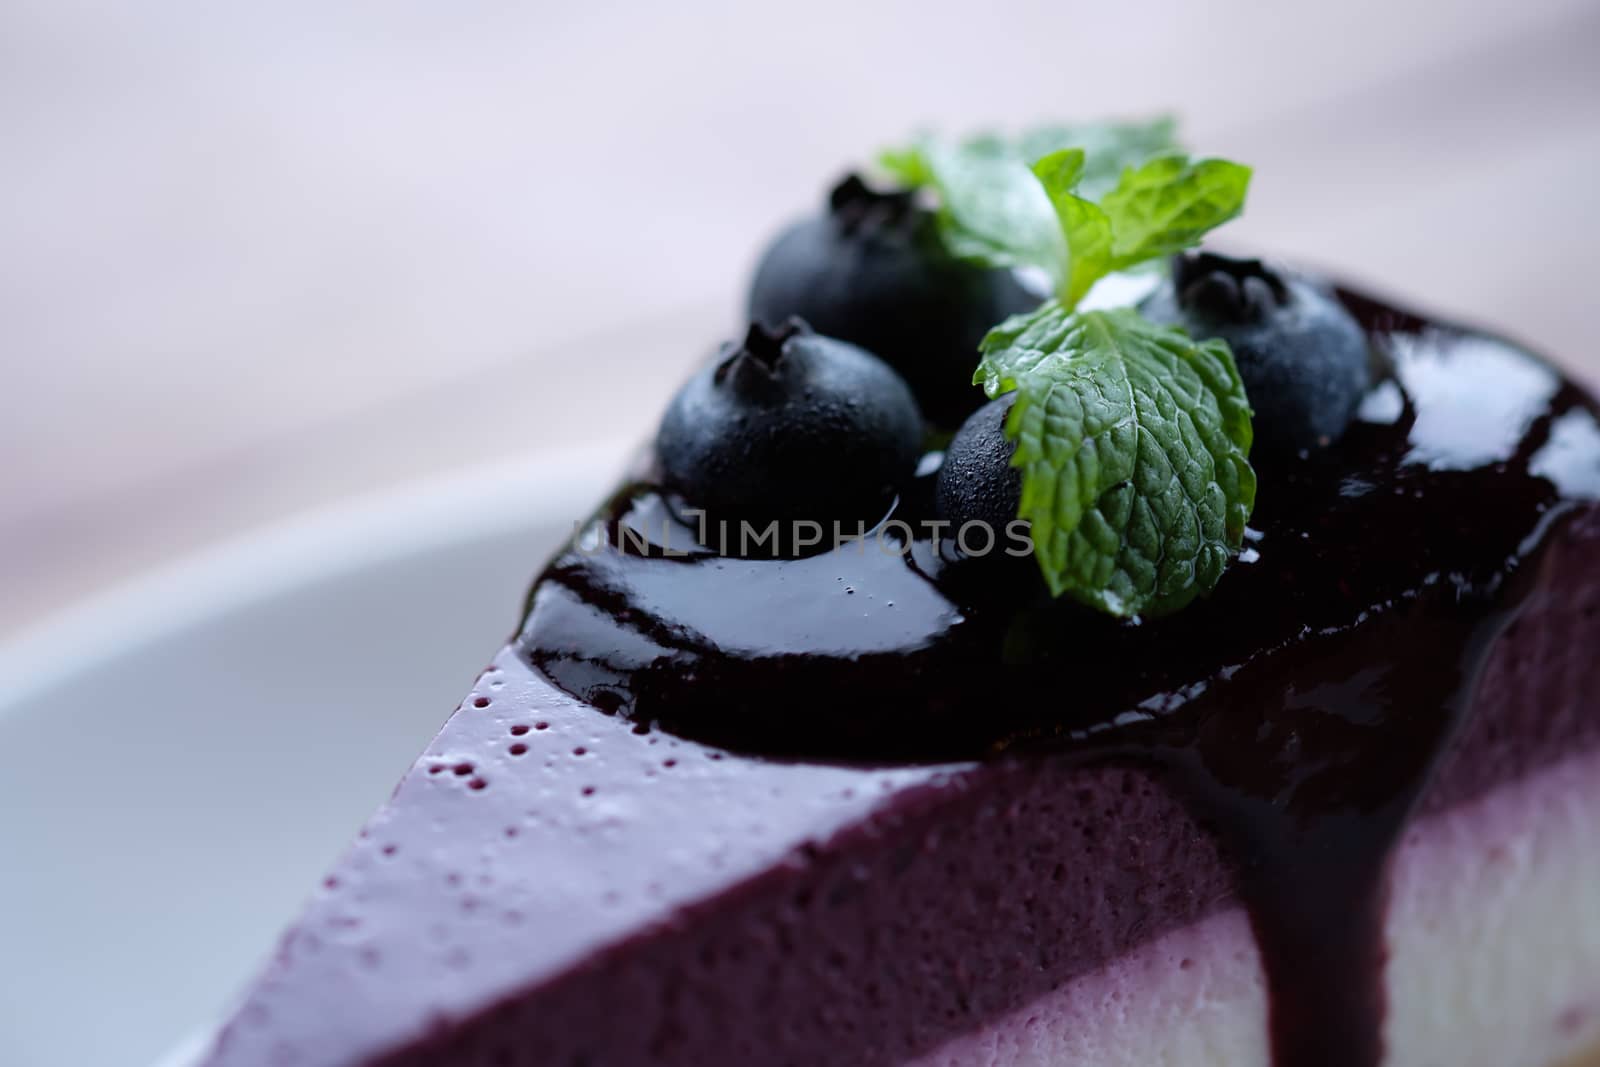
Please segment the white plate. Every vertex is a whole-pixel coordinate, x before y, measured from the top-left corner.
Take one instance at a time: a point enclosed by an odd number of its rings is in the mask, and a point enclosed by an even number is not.
[[[95,601],[33,636],[0,647],[0,1062],[9,1067],[119,1067],[152,1062],[217,1017],[268,953],[279,930],[361,821],[382,800],[514,625],[529,579],[620,468],[625,450],[609,447],[485,470],[401,495],[367,500],[250,538]]]

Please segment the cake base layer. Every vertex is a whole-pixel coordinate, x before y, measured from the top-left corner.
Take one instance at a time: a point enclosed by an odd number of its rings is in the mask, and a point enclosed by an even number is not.
[[[1600,755],[1599,751],[1565,760],[1464,805],[1415,823],[1395,858],[1388,926],[1390,1015],[1386,1034],[1388,1067],[1597,1067],[1600,1063]],[[915,1067],[1151,1067],[1157,1065],[1244,1067],[1268,1064],[1266,987],[1252,931],[1243,909],[1233,908],[1158,938],[1095,973],[1083,976],[979,1032],[964,1036],[915,1061]]]

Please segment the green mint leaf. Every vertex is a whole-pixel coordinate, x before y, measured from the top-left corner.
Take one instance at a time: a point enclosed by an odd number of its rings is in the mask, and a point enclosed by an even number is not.
[[[1113,237],[1110,219],[1100,207],[1077,193],[1086,168],[1086,155],[1082,149],[1068,148],[1047,155],[1035,162],[1031,169],[1045,191],[1054,210],[1067,250],[1067,268],[1065,278],[1057,287],[1063,303],[1068,307],[1075,306],[1095,283],[1112,269]]]
[[[993,267],[1033,266],[1045,270],[1054,286],[1063,278],[1067,254],[1049,200],[1027,166],[1012,153],[977,144],[955,146],[927,138],[912,148],[881,154],[880,164],[898,179],[913,187],[929,187],[938,193],[940,236],[951,255]]]
[[[1087,155],[1082,149],[1068,148],[1043,156],[1031,168],[1054,208],[1068,252],[1067,272],[1057,291],[1061,303],[1068,309],[1076,306],[1098,280],[1112,272],[1126,270],[1195,245],[1207,231],[1240,214],[1251,174],[1248,168],[1223,160],[1210,159],[1192,162],[1182,155],[1166,155],[1124,172],[1116,187],[1097,204],[1083,195],[1082,188],[1087,172]]]
[[[1241,214],[1251,175],[1250,168],[1226,160],[1208,159],[1193,161],[1182,155],[1166,155],[1124,172],[1116,187],[1100,200],[1114,234],[1112,259],[1115,269],[1123,269],[1148,260],[1169,256],[1198,243],[1205,233]]]
[[[958,257],[997,267],[1031,266],[1043,270],[1055,286],[1071,288],[1079,298],[1105,270],[1094,274],[1095,258],[1074,252],[1081,265],[1068,266],[1068,256],[1061,237],[1105,245],[1097,213],[1085,210],[1086,203],[1112,189],[1125,169],[1142,165],[1154,156],[1178,149],[1175,119],[1165,116],[1144,120],[1042,126],[1011,139],[996,133],[979,134],[953,144],[926,136],[909,145],[881,151],[877,163],[888,175],[909,188],[936,190],[941,202],[940,231],[946,247]],[[1082,159],[1080,203],[1056,208],[1067,216],[1053,222],[1043,201],[1025,180],[1027,170],[1045,157],[1069,148],[1079,148]]]
[[[880,168],[907,188],[916,189],[932,185],[934,180],[920,143],[900,148],[887,149],[880,152],[877,161]]]
[[[1155,156],[1184,150],[1177,137],[1177,121],[1170,115],[1141,120],[1049,125],[1024,132],[1017,140],[1016,149],[1025,160],[1036,161],[1063,148],[1080,147],[1087,157],[1079,192],[1088,199],[1097,200],[1114,187],[1125,169],[1140,167]]]
[[[1249,404],[1227,345],[1222,341],[1195,342],[1178,330],[1157,326],[1130,309],[1075,313],[1052,301],[991,331],[982,344],[983,358],[975,378],[992,397],[1015,389],[1017,396],[1005,429],[1016,445],[1013,462],[1024,471],[1020,517],[1030,521],[1037,561],[1051,589],[1116,617],[1164,616],[1214,588],[1240,542],[1255,498],[1255,475],[1247,460],[1252,436]]]

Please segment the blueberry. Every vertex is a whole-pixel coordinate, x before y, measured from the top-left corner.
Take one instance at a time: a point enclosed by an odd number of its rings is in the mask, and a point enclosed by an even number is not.
[[[1331,293],[1305,279],[1274,271],[1257,260],[1241,260],[1206,253],[1183,255],[1174,260],[1171,280],[1150,295],[1141,308],[1154,321],[1180,325],[1196,339],[1222,338],[1229,343],[1255,415],[1256,456],[1321,447],[1341,437],[1371,383],[1370,352],[1362,329]]]
[[[987,331],[1010,315],[1035,308],[1041,299],[1024,288],[1010,271],[981,268],[952,258],[940,243],[931,213],[918,206],[912,192],[876,192],[852,174],[832,190],[827,213],[795,223],[770,245],[757,268],[747,303],[752,321],[779,322],[794,314],[806,320],[820,333],[859,345],[888,362],[909,382],[927,418],[938,427],[951,430],[983,402],[983,394],[970,384],[978,359],[977,346]]]
[[[949,444],[936,482],[935,505],[939,518],[951,523],[952,535],[966,523],[976,521],[988,524],[999,544],[1006,545],[1006,527],[1017,519],[1021,495],[1021,470],[1011,465],[1014,443],[1006,438],[1003,428],[1015,397],[1014,392],[987,403],[964,422]]]
[[[921,453],[922,416],[908,386],[890,367],[861,348],[814,333],[804,322],[792,318],[777,328],[754,323],[742,343],[725,345],[718,361],[695,375],[671,401],[654,445],[664,484],[713,521],[790,524],[801,519],[822,523],[830,538],[834,521],[853,532],[860,521],[869,527],[886,513],[898,489],[910,481]]]

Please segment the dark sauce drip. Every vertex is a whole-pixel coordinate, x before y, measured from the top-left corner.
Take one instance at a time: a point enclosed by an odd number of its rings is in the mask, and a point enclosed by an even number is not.
[[[757,756],[879,764],[984,758],[1002,751],[1044,751],[1087,763],[1137,763],[1158,769],[1235,862],[1268,974],[1274,1059],[1286,1067],[1376,1067],[1382,1056],[1384,921],[1388,859],[1440,756],[1462,724],[1488,647],[1517,611],[1551,527],[1600,488],[1600,430],[1585,396],[1545,365],[1497,339],[1429,322],[1354,293],[1340,294],[1370,333],[1382,379],[1341,441],[1312,455],[1255,458],[1262,490],[1246,550],[1211,597],[1164,621],[1121,624],[1043,595],[1029,560],[970,558],[892,525],[854,545],[797,560],[731,559],[695,546],[695,530],[674,518],[673,504],[647,483],[625,487],[600,513],[586,536],[610,547],[561,554],[532,591],[521,648],[556,684],[603,710],[709,744]],[[916,526],[928,516],[926,476],[889,517]]]

